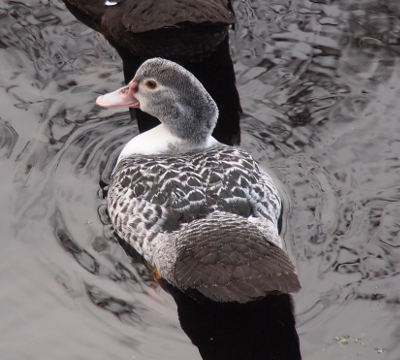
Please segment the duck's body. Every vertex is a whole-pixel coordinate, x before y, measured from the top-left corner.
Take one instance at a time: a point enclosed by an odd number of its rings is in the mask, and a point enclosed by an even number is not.
[[[70,12],[84,23],[102,34],[118,52],[123,61],[125,80],[126,84],[131,80],[142,63],[147,59],[159,56],[177,62],[195,75],[202,83],[217,103],[220,111],[219,118],[213,135],[220,141],[227,144],[238,144],[240,140],[240,116],[241,110],[239,97],[235,84],[235,76],[229,48],[229,27],[236,22],[230,0],[124,0],[109,1],[103,0],[63,0]],[[140,132],[146,131],[158,125],[160,121],[139,109],[131,110],[131,114],[135,111]]]
[[[98,103],[103,106],[125,106],[138,107],[158,117],[163,124],[131,140],[122,151],[111,179],[108,197],[108,205],[111,219],[117,234],[138,251],[167,281],[184,291],[194,290],[215,301],[230,301],[245,302],[265,295],[270,292],[296,292],[300,287],[294,267],[283,250],[277,227],[281,204],[277,190],[269,176],[263,172],[247,152],[220,143],[211,136],[218,114],[215,103],[194,76],[176,64],[160,59],[152,59],[143,64],[134,79],[127,87],[99,98]]]

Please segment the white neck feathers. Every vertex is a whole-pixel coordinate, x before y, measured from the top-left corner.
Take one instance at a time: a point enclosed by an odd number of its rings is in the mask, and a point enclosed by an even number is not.
[[[177,154],[178,153],[187,152],[191,150],[199,150],[208,148],[216,144],[218,142],[210,135],[204,143],[200,147],[196,147],[196,149],[190,149],[185,141],[178,137],[172,134],[166,126],[161,124],[156,127],[144,133],[138,135],[129,141],[125,146],[119,155],[118,162],[123,158],[136,154],[145,155],[153,155],[169,153]]]

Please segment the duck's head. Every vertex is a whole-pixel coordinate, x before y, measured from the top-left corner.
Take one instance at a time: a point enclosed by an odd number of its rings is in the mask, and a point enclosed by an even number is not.
[[[126,86],[111,93],[100,96],[96,101],[98,105],[105,107],[124,107],[139,108],[143,111],[159,119],[169,130],[175,136],[192,144],[201,144],[210,136],[216,124],[218,116],[218,109],[214,101],[204,87],[194,75],[176,63],[160,58],[155,58],[146,61],[141,65],[132,81]]]

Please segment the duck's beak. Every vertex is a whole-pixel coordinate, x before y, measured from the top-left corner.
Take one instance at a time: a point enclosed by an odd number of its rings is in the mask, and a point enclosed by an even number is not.
[[[131,81],[128,85],[119,89],[115,91],[98,97],[96,101],[97,105],[108,108],[123,107],[139,108],[141,103],[136,99],[134,95],[137,91],[138,83],[137,81]]]

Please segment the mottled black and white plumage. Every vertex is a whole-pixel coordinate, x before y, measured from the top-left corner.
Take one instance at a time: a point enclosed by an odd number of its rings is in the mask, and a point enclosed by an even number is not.
[[[249,154],[242,150],[219,143],[211,136],[218,114],[217,106],[204,88],[192,74],[173,62],[157,58],[146,61],[139,69],[135,77],[128,86],[99,98],[98,104],[106,107],[125,106],[136,107],[158,118],[162,124],[155,128],[132,139],[122,151],[112,175],[108,197],[108,205],[111,219],[117,234],[133,247],[169,282],[184,291],[196,290],[211,300],[226,302],[230,301],[245,302],[264,296],[273,291],[288,293],[298,291],[300,287],[294,266],[283,250],[277,227],[281,204],[277,190],[269,176],[263,172]]]

